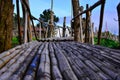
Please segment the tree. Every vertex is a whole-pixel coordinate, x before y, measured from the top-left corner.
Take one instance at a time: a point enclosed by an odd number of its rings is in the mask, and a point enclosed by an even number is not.
[[[40,13],[40,18],[39,19],[45,22],[48,22],[50,19],[51,10],[49,9],[45,9],[42,13],[41,15]],[[54,21],[56,24],[59,20],[59,19],[56,15],[52,15],[54,16]]]
[[[80,18],[78,17],[74,19],[74,25],[73,23],[74,31],[74,40],[76,41],[80,41]],[[75,17],[79,14],[79,0],[72,0],[73,14],[74,18]]]
[[[46,37],[51,37],[53,32],[53,24],[56,24],[59,20],[59,18],[55,15],[53,15],[53,12],[50,12],[52,11],[50,9],[46,9],[46,11],[45,9],[41,15],[40,13],[40,18],[38,18],[44,22],[49,22],[49,23],[48,36]],[[51,13],[52,13],[53,16],[54,21],[52,23],[51,20]]]
[[[0,0],[0,52],[7,50],[11,48],[11,41],[12,35],[13,21],[13,16],[10,15],[13,15],[13,8],[14,10],[13,2],[12,1],[14,0],[7,0],[9,1],[4,0]]]

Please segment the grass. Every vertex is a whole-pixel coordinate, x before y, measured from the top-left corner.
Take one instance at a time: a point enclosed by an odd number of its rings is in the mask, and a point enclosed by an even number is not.
[[[19,45],[18,37],[13,37],[12,40],[12,47],[14,47],[18,45]]]
[[[101,39],[101,44],[99,45],[111,48],[113,48],[117,49],[119,47],[119,43],[116,41],[115,41],[108,39]],[[12,40],[12,47],[14,47],[18,45],[19,45],[18,37],[13,37]],[[95,36],[94,41],[95,41],[95,45],[96,45],[98,40]],[[34,37],[33,40],[36,40]]]
[[[35,41],[36,39],[37,38],[33,37],[32,40]]]
[[[100,45],[103,46],[111,48],[118,48],[119,47],[119,43],[117,41],[109,40],[111,39],[107,39],[103,38],[105,39],[101,39],[101,41]],[[97,44],[98,39],[96,38],[94,38],[95,44]]]
[[[12,40],[12,47],[14,47],[18,45],[19,45],[18,37],[13,37]],[[37,38],[33,38],[33,41],[37,40],[35,39]]]

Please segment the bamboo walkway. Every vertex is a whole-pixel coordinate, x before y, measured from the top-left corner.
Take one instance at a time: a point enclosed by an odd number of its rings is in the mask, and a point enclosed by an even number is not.
[[[87,44],[80,43],[69,40],[70,41],[53,41],[49,40],[49,42],[36,42],[36,41],[24,44],[11,49],[0,54],[0,80],[120,80],[120,50],[116,50],[103,47],[99,46],[95,46]]]

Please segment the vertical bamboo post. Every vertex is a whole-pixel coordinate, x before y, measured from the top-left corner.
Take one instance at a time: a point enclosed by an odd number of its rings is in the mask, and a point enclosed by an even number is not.
[[[64,17],[63,24],[63,37],[65,37],[66,29],[66,17]]]
[[[19,0],[16,0],[17,13],[18,26],[18,32],[19,44],[22,44],[22,36],[21,31],[22,33],[20,26],[20,15],[19,4]]]
[[[28,21],[28,14],[27,9],[22,0],[21,0],[23,12],[24,23],[24,27],[23,40],[24,43],[27,43],[28,40],[27,37],[28,39],[27,34],[28,25],[27,27]]]
[[[53,21],[54,21],[53,17],[54,19],[53,14],[53,0],[51,0],[51,6],[50,19],[50,29],[49,27],[50,31],[49,29],[50,33],[48,37],[50,37],[50,39],[53,35],[52,36],[53,30]]]
[[[28,41],[27,36],[27,31],[28,25],[27,27],[27,22],[28,18],[27,20],[28,13],[27,15],[27,10],[25,8],[25,19],[24,32],[24,43],[27,43],[27,39]]]
[[[7,0],[0,0],[0,53],[3,51],[10,49],[12,47],[11,42],[12,36],[13,22],[13,13],[14,9],[13,0],[5,1]]]
[[[92,23],[91,30],[91,39],[93,46],[94,44],[94,23]]]
[[[71,37],[75,36],[73,35],[74,33],[74,20],[71,20]]]
[[[45,38],[49,37],[48,36],[48,28],[47,26],[45,34]]]
[[[89,13],[87,10],[86,14],[86,21],[85,34],[85,43],[88,43],[89,42],[89,38],[88,33],[89,35],[88,28],[88,23]],[[86,10],[88,9],[89,5],[87,3],[86,6]]]
[[[119,31],[119,47],[120,45],[120,2],[117,7],[118,19]]]
[[[93,25],[91,19],[91,11],[89,11],[89,35],[88,33],[89,37],[89,43],[92,44],[93,44],[93,40],[92,42],[93,38],[92,36],[93,34]]]
[[[79,42],[81,40],[80,37],[80,18],[78,17],[74,19],[74,25],[73,23],[74,31],[74,40]],[[73,12],[73,16],[76,17],[79,13],[79,0],[72,0]]]
[[[79,19],[80,17],[80,38],[81,40],[79,41],[83,42],[83,32],[82,19],[82,15],[80,15]],[[79,13],[83,11],[83,6],[80,6],[80,10]]]
[[[39,37],[41,40],[41,21],[39,24]]]
[[[58,28],[59,32],[59,36],[61,37],[60,28],[61,27]]]
[[[30,20],[30,16],[28,12],[26,13],[28,13],[27,18],[27,23],[28,27],[27,32],[28,30],[27,34],[28,32],[28,41],[32,41],[32,30]],[[29,0],[26,0],[26,2],[29,8]]]
[[[32,27],[30,21],[30,15],[28,15],[28,29],[29,33],[28,31],[29,40],[32,41]]]
[[[103,22],[104,10],[105,4],[105,0],[102,0],[101,8],[100,15],[100,21],[99,25],[98,38],[98,44],[97,42],[98,46],[100,44],[101,34]]]

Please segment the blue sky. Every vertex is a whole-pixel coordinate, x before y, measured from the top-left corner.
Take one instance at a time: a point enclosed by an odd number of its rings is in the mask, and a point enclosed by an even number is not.
[[[116,7],[120,1],[120,0],[106,0],[105,11],[103,26],[103,32],[106,29],[105,24],[107,21],[108,30],[115,34],[118,34],[118,22],[114,21],[114,18],[118,19],[117,18],[117,12]],[[58,25],[62,25],[63,23],[63,17],[66,16],[67,18],[67,23],[68,27],[70,25],[71,15],[71,0],[53,0],[54,2],[54,8],[53,8],[55,15],[59,17],[60,19],[59,23],[58,24]],[[34,16],[38,18],[39,18],[39,15],[44,11],[42,10],[49,9],[51,5],[50,4],[51,0],[29,0],[30,4],[31,11]],[[100,7],[96,8],[96,9],[92,11],[92,22],[96,23],[95,24],[95,27],[98,27],[99,25],[99,19]],[[98,1],[99,0],[78,0],[80,1],[80,5],[85,7],[84,8],[85,10],[86,6],[85,8],[86,4],[89,4],[90,6],[94,4],[94,3]],[[16,11],[16,6],[14,11],[15,13]],[[15,0],[13,0],[14,2],[15,5]]]

